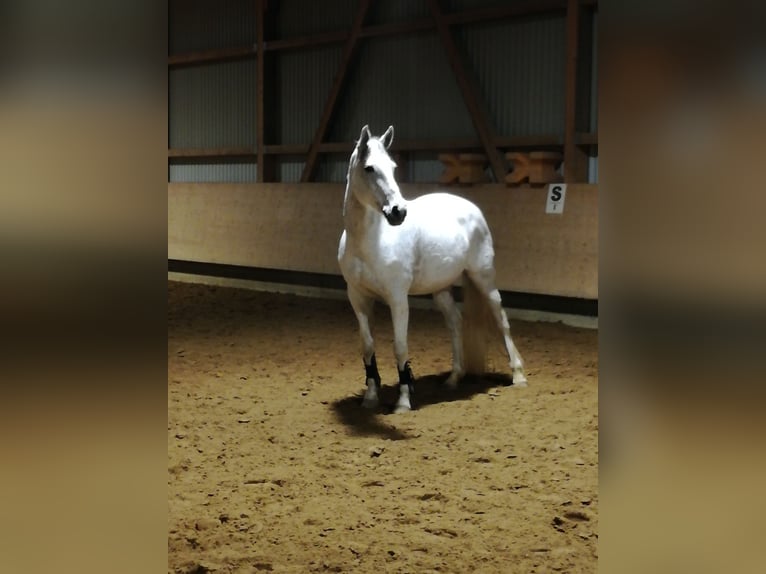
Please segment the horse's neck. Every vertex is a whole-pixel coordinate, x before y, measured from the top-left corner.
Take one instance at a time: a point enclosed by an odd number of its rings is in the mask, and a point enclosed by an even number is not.
[[[344,200],[344,226],[349,240],[353,243],[360,246],[366,241],[373,237],[377,237],[382,219],[380,215],[361,203],[356,197],[351,189],[351,184],[349,183],[346,188],[346,192]]]

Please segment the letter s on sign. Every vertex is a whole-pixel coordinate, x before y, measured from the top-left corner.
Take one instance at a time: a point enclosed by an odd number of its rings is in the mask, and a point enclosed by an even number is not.
[[[566,184],[550,184],[548,190],[546,206],[546,213],[551,214],[563,214],[566,192]]]

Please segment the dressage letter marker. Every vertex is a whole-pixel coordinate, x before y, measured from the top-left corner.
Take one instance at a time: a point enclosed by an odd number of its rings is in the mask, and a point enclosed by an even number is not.
[[[566,191],[566,184],[557,184],[549,184],[546,208],[546,214],[563,214]]]

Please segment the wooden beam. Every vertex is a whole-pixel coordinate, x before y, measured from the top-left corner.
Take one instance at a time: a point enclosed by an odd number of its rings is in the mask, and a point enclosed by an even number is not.
[[[567,0],[527,0],[525,1],[507,2],[498,6],[475,9],[459,12],[444,14],[444,19],[449,25],[471,23],[492,20],[497,20],[542,13],[563,12],[566,8]]]
[[[229,60],[250,57],[256,53],[256,45],[244,46],[225,48],[195,52],[183,53],[168,56],[168,66],[177,66],[202,63]]]
[[[448,25],[472,23],[493,20],[506,19],[533,14],[566,11],[567,0],[529,0],[492,7],[466,10],[442,15]],[[256,56],[257,44],[245,46],[233,47],[187,53],[175,54],[168,57],[168,66],[185,65]],[[350,36],[348,31],[343,30],[308,36],[267,41],[264,47],[265,51],[301,49],[347,42]],[[359,34],[360,38],[397,35],[434,29],[435,24],[432,19],[423,18],[414,20],[362,27]],[[584,6],[597,6],[597,0],[581,0]]]
[[[265,67],[265,28],[264,24],[266,11],[266,0],[256,0],[256,27],[257,49],[257,71],[256,94],[256,134],[257,168],[256,183],[262,183],[266,181],[265,176],[265,117],[264,88],[266,80]]]
[[[257,183],[277,181],[277,174],[275,156],[268,154],[266,142],[271,141],[276,137],[279,110],[278,103],[278,87],[275,81],[276,73],[276,60],[274,56],[269,54],[267,47],[270,39],[278,27],[277,20],[280,8],[280,2],[265,0],[256,0],[257,74],[257,131],[256,135],[257,151]]]
[[[577,145],[577,118],[576,114],[577,106],[577,77],[579,33],[579,0],[568,0],[566,20],[566,57],[564,139],[564,181],[568,183],[584,182],[587,178],[587,164],[585,151]]]
[[[266,154],[277,155],[304,155],[308,152],[309,144],[266,144],[264,150]]]
[[[309,148],[308,154],[301,177],[301,182],[311,181],[315,170],[319,147],[324,137],[335,109],[338,98],[349,67],[355,52],[362,27],[370,5],[370,0],[360,0],[357,12],[350,35],[344,47],[339,69],[336,75],[322,114],[318,128],[315,132],[313,140]]]
[[[429,139],[395,140],[391,152],[446,151],[479,151],[483,149],[481,140],[474,138],[449,138],[445,139]],[[225,158],[258,157],[258,149],[246,147],[227,147],[223,148],[168,148],[168,158]],[[560,135],[551,134],[536,136],[496,136],[493,140],[494,146],[505,149],[561,148],[563,140]],[[310,146],[306,144],[267,144],[263,146],[263,155],[292,155],[301,156],[307,154]],[[344,153],[350,154],[354,146],[354,142],[322,142],[318,148],[318,152],[327,154]],[[577,145],[598,145],[597,133],[578,133]]]
[[[185,157],[189,158],[218,157],[231,157],[252,156],[256,156],[256,150],[248,147],[227,147],[223,148],[168,148],[168,158],[181,158]]]
[[[444,139],[429,139],[395,140],[391,148],[392,152],[434,151],[465,150],[483,150],[482,142],[475,138],[448,138]],[[497,136],[493,138],[494,145],[499,148],[538,148],[561,147],[563,143],[561,135],[549,134],[551,135],[527,136]],[[272,144],[265,147],[266,154],[285,155],[303,155],[308,153],[309,146],[304,144]],[[354,147],[354,142],[322,142],[318,147],[319,153],[351,153]],[[583,144],[591,142],[582,141]]]
[[[265,47],[266,50],[286,50],[307,48],[330,44],[337,44],[347,41],[349,37],[349,32],[345,31],[339,31],[313,35],[313,36],[282,39],[268,42]]]
[[[495,136],[493,140],[495,146],[502,148],[528,148],[561,146],[563,142],[560,135],[549,134],[549,135],[517,136]]]
[[[415,20],[400,22],[394,22],[385,24],[363,27],[360,33],[360,37],[364,38],[397,35],[415,32],[432,30],[436,26],[431,18],[423,18]]]
[[[447,23],[437,0],[428,0],[430,9],[437,26],[437,30],[458,84],[464,101],[468,109],[475,128],[488,159],[496,181],[500,182],[504,181],[506,169],[501,156],[495,146],[493,132],[490,126],[488,115],[482,106],[467,71],[463,65],[461,57],[453,39]]]

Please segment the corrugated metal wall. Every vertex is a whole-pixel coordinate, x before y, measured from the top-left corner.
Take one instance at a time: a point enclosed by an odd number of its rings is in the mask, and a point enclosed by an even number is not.
[[[182,164],[169,166],[169,181],[176,182],[192,182],[215,183],[219,182],[236,183],[242,183],[255,182],[257,177],[257,165],[253,163],[239,164],[219,164],[212,163],[208,164]]]
[[[169,53],[173,54],[252,44],[256,42],[255,0],[172,0],[169,4]]]
[[[338,69],[342,53],[342,47],[338,45],[320,47],[309,50],[291,51],[268,54],[276,59],[275,83],[277,90],[276,99],[279,103],[278,108],[266,111],[276,119],[278,143],[285,144],[306,144],[312,141],[316,128],[319,123],[327,97]]]
[[[438,159],[436,154],[425,152],[417,152],[410,155],[406,170],[406,180],[413,182],[435,182],[439,180],[444,170],[444,165]]]
[[[484,23],[468,26],[456,33],[456,41],[463,44],[475,72],[497,134],[504,136],[517,136],[563,134],[564,127],[565,33],[565,16],[540,15],[535,17]]]
[[[523,3],[527,0],[447,0],[444,4],[447,11],[456,11],[497,6],[501,4]]]
[[[475,130],[436,32],[430,31],[395,37],[363,38],[356,61],[350,69],[325,141],[352,142],[365,122],[378,134],[393,123],[397,139],[476,138]],[[498,136],[564,135],[565,16],[543,14],[521,18],[453,27],[454,36],[475,76]],[[169,73],[169,148],[255,147],[256,141],[256,60],[249,59],[170,68]],[[317,126],[341,59],[341,43],[313,48],[270,52],[266,56],[274,60],[273,90],[280,105],[266,111],[276,127],[272,144],[309,144]],[[175,0],[170,3],[170,53],[255,44],[255,2],[251,0]],[[350,29],[357,6],[357,0],[271,0],[279,3],[277,38],[289,38]],[[253,164],[212,164],[170,165],[170,181],[254,181],[258,170]],[[426,17],[430,14],[424,0],[389,0],[373,2],[366,23],[375,24]],[[410,154],[405,177],[411,181],[435,181],[442,171],[435,153]],[[346,173],[346,154],[320,155],[316,177],[318,181],[344,181]],[[299,181],[303,166],[303,157],[277,158],[277,175],[283,181]],[[446,6],[451,11],[499,4],[497,0],[451,0]],[[586,99],[581,116],[595,128],[595,108]],[[590,160],[591,174],[598,172],[595,160]],[[585,94],[596,89],[584,86]]]
[[[169,146],[176,148],[202,148],[248,146],[256,146],[256,86],[257,72],[255,60],[241,60],[198,66],[184,67],[171,69],[169,75]]]
[[[395,137],[403,139],[465,137],[475,137],[473,126],[446,56],[439,40],[434,33],[402,36],[401,37],[373,38],[361,45],[356,66],[350,70],[347,86],[340,101],[337,116],[328,136],[331,141],[348,141],[357,138],[363,125],[369,124],[374,133],[381,133],[392,123],[395,127]]]
[[[382,2],[374,2],[370,8],[370,12],[368,18],[368,22],[372,24],[379,24],[402,21],[407,21],[430,16],[430,11],[425,0],[386,0]]]
[[[299,182],[304,168],[305,162],[301,160],[281,159],[278,164],[277,172],[277,176],[280,182],[289,183]]]
[[[275,0],[278,2],[279,38],[286,38],[304,36],[350,29],[352,25],[358,4],[358,0],[314,0],[310,1],[302,0]]]

